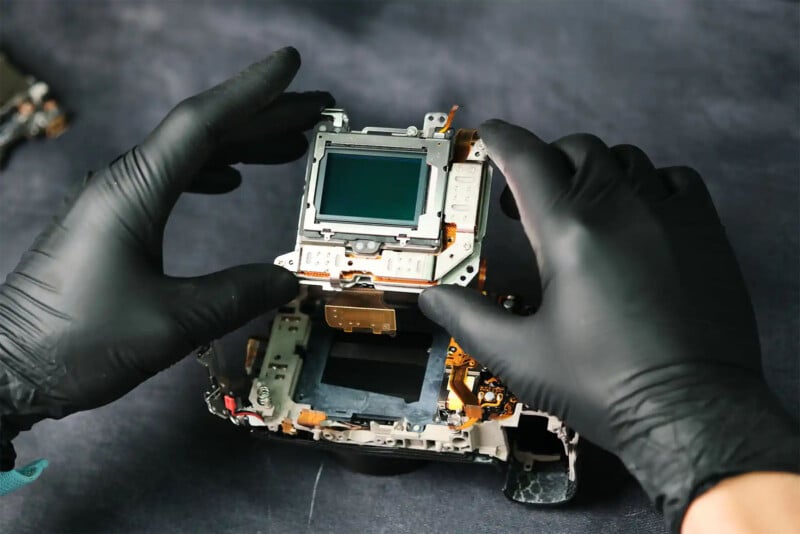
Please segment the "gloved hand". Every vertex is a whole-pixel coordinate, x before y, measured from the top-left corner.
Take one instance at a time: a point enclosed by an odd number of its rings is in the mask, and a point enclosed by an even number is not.
[[[522,128],[493,119],[478,129],[490,155],[506,178],[539,265],[543,301],[537,312],[529,317],[510,316],[474,291],[454,286],[436,287],[421,294],[420,305],[423,312],[450,332],[466,350],[506,381],[512,391],[528,404],[561,417],[582,435],[619,455],[647,491],[673,530],[677,529],[692,497],[726,475],[758,470],[797,470],[799,444],[795,425],[770,396],[762,377],[759,342],[752,306],[735,257],[703,181],[693,169],[682,167],[656,169],[640,149],[624,145],[610,148],[593,135],[572,135],[548,145]]]
[[[181,192],[222,193],[236,188],[242,179],[230,163],[284,163],[300,157],[308,148],[303,132],[318,122],[321,109],[335,104],[329,93],[283,93],[301,64],[298,52],[288,47],[255,64],[224,83],[180,103],[142,143],[90,177],[28,251],[0,289],[0,446],[3,452],[0,470],[12,469],[14,458],[10,440],[21,430],[46,417],[56,418],[111,402],[204,343],[217,338],[296,296],[297,282],[289,272],[270,264],[244,265],[196,278],[176,278],[163,274],[162,243],[166,221]]]

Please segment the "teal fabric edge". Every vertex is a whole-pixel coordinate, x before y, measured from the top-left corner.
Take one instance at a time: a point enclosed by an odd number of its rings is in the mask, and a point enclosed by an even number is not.
[[[0,496],[8,494],[27,485],[37,479],[50,463],[45,459],[38,459],[25,466],[11,471],[0,472]]]

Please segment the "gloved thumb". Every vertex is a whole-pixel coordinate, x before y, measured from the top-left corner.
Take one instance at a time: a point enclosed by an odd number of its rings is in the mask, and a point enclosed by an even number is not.
[[[231,268],[207,275],[179,280],[180,287],[176,301],[177,307],[173,312],[191,346],[189,350],[218,338],[240,327],[260,315],[289,301],[298,294],[298,281],[289,271],[271,264],[249,264]]]
[[[510,374],[513,355],[506,350],[499,352],[498,347],[507,347],[518,337],[523,317],[515,316],[493,304],[489,299],[474,290],[452,285],[432,287],[419,296],[419,307],[427,317],[445,329],[459,344],[468,353],[482,364],[488,367],[501,378]]]

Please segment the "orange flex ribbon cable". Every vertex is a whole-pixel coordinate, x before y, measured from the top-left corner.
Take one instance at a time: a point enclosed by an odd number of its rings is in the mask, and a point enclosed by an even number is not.
[[[452,123],[454,116],[459,107],[457,104],[452,106],[447,117],[446,121],[442,127],[438,131],[438,133],[443,133],[447,131],[450,127]]]

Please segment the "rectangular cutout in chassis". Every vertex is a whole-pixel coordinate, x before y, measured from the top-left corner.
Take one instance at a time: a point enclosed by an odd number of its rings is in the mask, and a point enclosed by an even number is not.
[[[322,377],[322,383],[367,391],[401,398],[407,402],[419,401],[432,338],[431,334],[415,332],[402,332],[393,337],[359,333],[348,334],[337,330],[334,334],[324,371]]]

